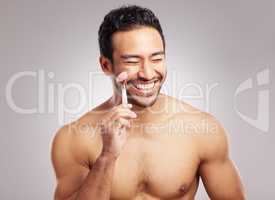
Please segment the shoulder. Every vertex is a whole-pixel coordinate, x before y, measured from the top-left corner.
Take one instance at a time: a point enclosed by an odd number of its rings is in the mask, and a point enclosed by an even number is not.
[[[228,137],[226,132],[223,126],[219,120],[213,115],[209,113],[200,110],[182,101],[175,99],[172,100],[176,102],[177,106],[183,108],[178,111],[172,118],[183,123],[184,131],[193,136],[197,144],[199,151],[200,156],[202,160],[205,160],[219,158],[226,158],[228,155]]]
[[[198,141],[200,148],[200,156],[202,161],[214,160],[219,159],[225,159],[228,157],[229,151],[228,136],[224,128],[220,122],[211,114],[207,113],[203,113],[202,116],[204,125],[204,130],[200,136],[199,134]]]
[[[55,134],[52,141],[51,152],[52,160],[54,164],[61,162],[67,158],[72,159],[82,165],[88,166],[90,161],[91,163],[95,159],[100,148],[100,140],[97,127],[92,113],[87,113],[79,119],[69,124],[65,125],[58,130]]]

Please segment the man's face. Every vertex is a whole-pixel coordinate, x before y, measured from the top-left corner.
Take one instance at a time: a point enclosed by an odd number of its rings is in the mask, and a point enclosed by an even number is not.
[[[129,104],[130,103],[143,107],[151,106],[156,101],[162,85],[164,82],[166,77],[165,56],[162,39],[158,31],[153,28],[147,27],[142,27],[128,31],[117,32],[112,36],[113,53],[113,75],[117,76],[120,72],[127,71],[128,73],[127,92]],[[120,91],[119,87],[115,81],[113,81],[116,91]]]

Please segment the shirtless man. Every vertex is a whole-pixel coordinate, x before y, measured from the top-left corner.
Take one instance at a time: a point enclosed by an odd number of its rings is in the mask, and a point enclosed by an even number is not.
[[[150,10],[135,6],[126,6],[112,11],[105,17],[99,31],[99,41],[101,54],[100,61],[103,72],[112,78],[114,91],[111,97],[76,121],[60,129],[53,140],[52,149],[52,160],[57,179],[57,187],[55,193],[55,200],[152,200],[160,199],[170,200],[193,200],[197,190],[200,177],[209,196],[212,200],[245,200],[243,186],[237,171],[229,157],[227,140],[224,129],[214,117],[207,113],[200,111],[181,101],[160,93],[160,89],[166,77],[165,58],[165,44],[163,34],[158,20]],[[121,86],[126,83],[128,104],[122,104]]]

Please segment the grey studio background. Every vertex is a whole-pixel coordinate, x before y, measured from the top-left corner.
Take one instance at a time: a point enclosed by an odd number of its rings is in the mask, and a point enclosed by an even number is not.
[[[111,81],[101,73],[98,62],[97,30],[105,14],[111,9],[127,3],[149,7],[158,15],[163,28],[167,45],[167,65],[168,75],[163,92],[176,97],[213,114],[224,126],[230,139],[231,155],[240,172],[250,200],[275,200],[274,183],[275,178],[274,141],[274,80],[275,52],[275,0],[245,0],[225,1],[221,0],[193,1],[131,1],[103,0],[99,1],[85,0],[74,1],[70,0],[51,1],[33,0],[0,0],[0,59],[1,115],[0,166],[0,200],[17,200],[21,199],[36,200],[47,200],[52,199],[55,183],[55,179],[50,160],[50,147],[55,131],[64,124],[76,119],[93,107],[111,96]],[[208,199],[201,183],[196,199],[203,200]]]

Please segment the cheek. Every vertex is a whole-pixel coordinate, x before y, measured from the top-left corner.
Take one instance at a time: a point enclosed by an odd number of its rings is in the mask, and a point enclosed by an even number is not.
[[[138,66],[130,66],[124,63],[119,62],[115,62],[113,66],[114,66],[115,72],[118,73],[125,71],[129,72],[127,73],[129,74],[133,74],[138,72],[139,68]]]
[[[161,78],[165,78],[166,76],[166,68],[164,64],[160,65],[158,65],[154,66],[154,70],[160,75],[163,77]]]
[[[120,71],[120,72],[125,71],[127,72],[129,77],[132,78],[132,77],[136,77],[139,71],[139,67],[137,66],[129,66],[125,64],[123,65],[122,65],[119,67]]]
[[[125,64],[119,64],[121,63],[114,65],[115,73],[116,74],[118,74],[124,71],[127,71],[129,78],[130,79],[136,79],[138,75],[140,68],[139,66],[129,66]],[[152,64],[152,67],[156,74],[157,73],[159,77],[160,75],[162,79],[165,79],[166,75],[166,68],[164,64]]]
[[[129,71],[128,68],[122,65],[113,65],[113,67],[114,71],[113,71],[115,75],[118,75],[122,72],[127,71],[128,72]]]

